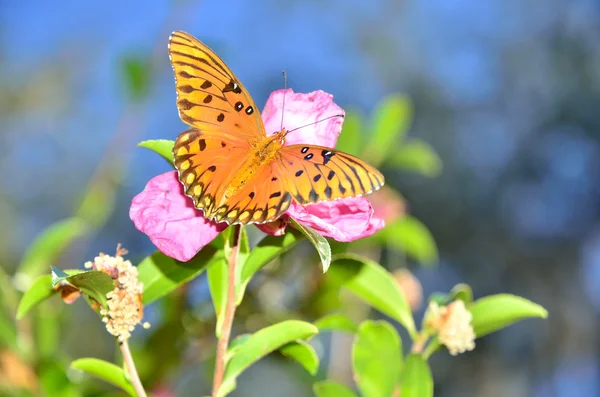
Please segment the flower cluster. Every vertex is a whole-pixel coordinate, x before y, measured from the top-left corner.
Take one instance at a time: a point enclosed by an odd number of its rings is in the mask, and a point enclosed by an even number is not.
[[[456,300],[445,306],[440,307],[436,302],[430,302],[425,318],[425,326],[437,333],[439,342],[447,347],[451,355],[454,355],[475,349],[475,334],[471,325],[472,315],[466,308],[462,300]]]
[[[212,241],[222,231],[229,225],[225,223],[216,223],[203,218],[203,212],[195,208],[191,199],[185,196],[183,188],[178,179],[176,170],[156,176],[149,181],[144,190],[133,199],[129,214],[137,229],[147,234],[158,249],[167,255],[181,261],[188,261],[201,249]],[[290,89],[272,92],[262,113],[264,125],[268,135],[280,130],[285,96],[284,126],[289,130],[304,126],[286,137],[285,145],[300,144],[310,144],[334,148],[342,127],[343,118],[331,116],[344,114],[343,110],[333,102],[331,95],[319,90],[308,94],[295,93]],[[256,226],[265,233],[278,236],[283,234],[287,225],[287,220],[291,217],[299,223],[312,228],[322,235],[343,242],[349,242],[371,235],[384,226],[384,220],[375,215],[372,204],[365,197],[352,197],[303,206],[293,202],[286,213],[278,221]]]
[[[116,255],[113,257],[102,253],[92,261],[86,262],[84,267],[103,272],[111,276],[116,282],[115,289],[107,294],[108,302],[108,309],[101,309],[100,313],[109,333],[115,336],[121,341],[127,340],[131,335],[136,325],[141,323],[143,316],[143,308],[141,297],[143,290],[143,285],[138,279],[138,270],[129,260],[125,261],[123,258],[127,251],[118,246]],[[144,328],[149,327],[149,323],[143,323]]]

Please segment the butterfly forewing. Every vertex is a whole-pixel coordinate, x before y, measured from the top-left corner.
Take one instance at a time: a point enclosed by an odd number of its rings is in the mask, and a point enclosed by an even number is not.
[[[218,55],[213,52],[210,48],[185,32],[177,31],[171,35],[169,43],[169,53],[174,72],[176,82],[177,102],[180,118],[189,125],[201,129],[218,129],[225,133],[249,139],[257,139],[265,136],[263,124],[258,110],[251,97],[245,88]]]
[[[292,145],[281,147],[281,157],[277,165],[278,171],[286,182],[288,190],[291,194],[293,199],[300,204],[308,204],[341,198],[358,196],[371,193],[379,189],[384,183],[384,177],[378,170],[356,157],[349,154],[325,147],[310,145]]]

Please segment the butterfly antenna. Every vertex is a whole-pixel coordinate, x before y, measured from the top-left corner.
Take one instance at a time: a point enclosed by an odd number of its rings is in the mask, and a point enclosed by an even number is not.
[[[283,126],[285,107],[285,98],[287,91],[287,75],[284,69],[282,72],[282,73],[284,80],[284,91],[282,107],[281,123],[280,130],[284,129],[283,128]]]
[[[321,122],[334,118],[339,117],[343,118],[346,117],[342,114],[338,114],[340,115],[335,115],[327,117],[323,119],[307,124],[293,129],[288,131],[286,135],[299,129],[314,125]]]

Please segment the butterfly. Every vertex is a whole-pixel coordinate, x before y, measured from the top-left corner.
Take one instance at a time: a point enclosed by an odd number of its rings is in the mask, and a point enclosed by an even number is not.
[[[367,194],[379,189],[384,183],[384,177],[378,170],[354,156],[326,147],[304,144],[284,145],[288,132],[285,128],[268,137],[258,109],[248,92],[220,57],[207,46],[194,37],[182,31],[175,31],[169,39],[169,54],[175,77],[179,117],[191,127],[179,135],[173,147],[174,163],[187,196],[193,199],[195,207],[203,211],[205,218],[230,224],[266,223],[277,220],[294,201],[302,205]]]

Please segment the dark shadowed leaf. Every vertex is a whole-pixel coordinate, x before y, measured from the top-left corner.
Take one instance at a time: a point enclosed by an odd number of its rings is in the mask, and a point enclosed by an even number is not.
[[[98,271],[82,271],[76,270],[64,272],[52,265],[52,286],[54,287],[62,281],[66,281],[70,284],[78,288],[81,292],[97,302],[103,307],[106,307],[107,303],[106,295],[114,289],[114,281],[108,274]]]
[[[135,391],[126,376],[124,370],[120,367],[108,362],[94,358],[82,358],[72,362],[71,367],[103,380],[125,391],[131,396],[136,396]]]
[[[362,396],[379,397],[387,397],[391,396],[399,380],[402,364],[402,350],[400,337],[396,331],[389,323],[382,321],[365,321],[360,325],[354,340],[352,355],[354,377]]]
[[[433,397],[433,381],[431,372],[428,363],[421,355],[411,354],[407,356],[403,369],[400,382],[401,388],[400,396],[404,397]]]
[[[341,284],[374,308],[394,319],[404,326],[412,337],[416,336],[416,330],[410,307],[406,297],[393,276],[379,264],[367,258],[352,254],[343,254],[335,257],[328,275],[336,282]]]
[[[290,223],[297,229],[305,235],[307,239],[311,242],[316,249],[320,257],[323,271],[324,273],[328,270],[331,263],[331,249],[327,240],[313,229],[307,226],[304,226],[295,221],[293,218],[290,218]]]
[[[150,57],[130,57],[125,58],[122,62],[122,75],[129,98],[134,101],[139,101],[147,97],[151,86],[151,74]]]

